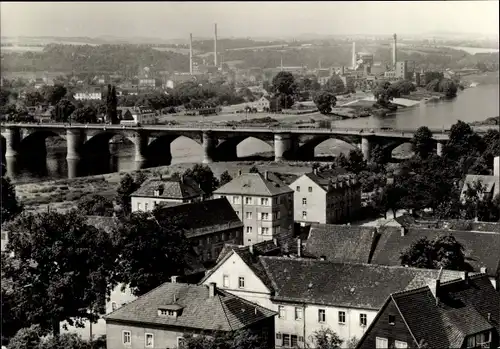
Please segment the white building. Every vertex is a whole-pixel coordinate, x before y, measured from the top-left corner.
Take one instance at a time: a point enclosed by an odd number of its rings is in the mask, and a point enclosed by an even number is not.
[[[142,107],[118,107],[118,115],[120,120],[120,124],[125,125],[150,124],[156,124],[157,120],[157,116],[155,110],[150,108]]]
[[[275,330],[276,348],[303,347],[314,347],[314,333],[319,330],[329,328],[338,334],[346,347],[347,341],[355,337],[360,339],[389,295],[395,292],[424,286],[428,280],[434,279],[439,275],[439,270],[433,270],[399,267],[392,267],[364,264],[348,264],[308,259],[280,257],[253,256],[251,251],[233,249],[220,259],[216,266],[208,272],[201,283],[207,285],[213,282],[220,288],[279,313],[275,320]],[[460,272],[446,271],[441,276],[441,280],[460,278]]]
[[[197,202],[202,200],[204,193],[197,183],[187,178],[175,179],[170,178],[164,179],[161,177],[159,178],[146,180],[137,191],[131,194],[131,206],[132,212],[141,211],[151,211],[158,205],[167,205]]]
[[[76,92],[74,95],[74,99],[77,100],[102,100],[102,92],[100,91],[95,91],[91,92]]]

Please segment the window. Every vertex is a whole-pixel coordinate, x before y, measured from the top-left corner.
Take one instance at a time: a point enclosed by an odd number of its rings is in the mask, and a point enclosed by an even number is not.
[[[285,307],[281,305],[279,305],[278,308],[279,318],[285,319],[286,315]]]
[[[253,232],[252,231],[252,227],[251,226],[247,226],[246,228],[246,232],[249,233]]]
[[[145,203],[145,211],[148,211],[148,203]]]
[[[267,198],[261,198],[261,205],[268,205],[269,203],[269,199]]]
[[[283,334],[282,339],[283,337],[283,346],[286,347],[290,347],[291,342],[290,341],[290,335],[288,334]]]
[[[290,336],[291,338],[291,347],[296,348],[298,345],[298,340],[297,335],[292,335]]]
[[[141,203],[137,203],[137,210],[140,211],[141,209]]]
[[[233,196],[233,204],[239,204],[240,202],[240,197],[236,196]]]
[[[300,186],[296,186],[296,191],[299,192],[300,192]]]
[[[388,339],[386,338],[376,337],[376,346],[374,346],[378,349],[383,349],[388,348]]]
[[[115,311],[117,309],[117,305],[116,302],[112,302],[112,311]]]
[[[326,313],[325,309],[319,309],[318,312],[318,322],[323,323],[326,321]]]
[[[303,317],[303,309],[299,307],[295,307],[295,320],[301,320]]]
[[[277,219],[280,219],[281,217],[281,213],[279,210],[277,213]]]
[[[177,346],[178,348],[182,346],[181,345],[184,343],[184,338],[182,337],[177,337]]]
[[[312,187],[308,187],[308,192],[312,192],[313,191]]]
[[[239,277],[238,282],[239,288],[244,288],[245,286],[245,281],[244,277]]]
[[[148,348],[153,348],[154,346],[154,335],[150,333],[146,333],[145,336],[145,347]]]
[[[282,338],[282,337],[281,333],[276,333],[276,338],[277,340],[281,340]]]
[[[304,342],[304,337],[303,336],[299,336],[298,339],[299,342]]]
[[[365,314],[360,314],[360,326],[367,326],[367,315]]]
[[[6,240],[6,233],[5,232],[1,232],[1,240]]]
[[[400,341],[396,340],[395,343],[395,348],[408,348],[407,342]]]
[[[474,335],[467,338],[467,348],[490,347],[491,338],[490,336],[490,332],[486,332],[484,333],[476,334],[474,337]]]
[[[308,199],[304,198],[302,200],[302,205],[307,205],[307,200]]]
[[[339,311],[338,314],[338,322],[341,324],[345,324],[346,320],[346,315],[344,311]]]
[[[131,345],[131,332],[129,331],[122,331],[122,338],[123,344],[127,345]]]
[[[389,315],[388,317],[388,321],[390,325],[394,325],[395,323],[395,316],[393,315]]]
[[[227,275],[223,275],[223,287],[229,288],[227,287],[229,287],[229,276]]]
[[[245,197],[245,204],[250,205],[252,204],[252,197]]]
[[[307,219],[307,212],[306,211],[302,211],[302,219]]]
[[[269,228],[267,227],[262,227],[261,229],[261,233],[262,235],[269,234]]]
[[[252,212],[246,212],[245,216],[247,220],[248,219],[252,219]]]
[[[265,212],[261,213],[261,220],[268,220],[269,218],[269,214],[267,213],[263,213]]]

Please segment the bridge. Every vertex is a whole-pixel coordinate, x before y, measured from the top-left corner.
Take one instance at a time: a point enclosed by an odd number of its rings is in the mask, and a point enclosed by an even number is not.
[[[104,154],[109,152],[109,142],[112,137],[120,135],[128,139],[134,144],[136,161],[143,162],[152,158],[162,158],[165,163],[169,164],[172,158],[170,145],[176,138],[183,136],[192,139],[203,147],[203,163],[210,163],[214,161],[228,161],[237,160],[236,146],[246,138],[253,137],[261,140],[273,147],[275,161],[288,160],[313,160],[315,147],[326,140],[332,138],[341,140],[360,148],[365,160],[370,160],[371,149],[378,144],[389,157],[393,149],[402,144],[411,141],[416,130],[369,129],[353,128],[305,128],[265,127],[241,127],[186,125],[182,126],[160,125],[129,126],[98,124],[66,124],[2,123],[0,132],[5,140],[5,157],[16,157],[22,150],[31,153],[45,151],[45,139],[50,136],[58,136],[66,139],[68,160],[77,160],[86,154]],[[437,152],[441,153],[443,144],[448,140],[448,133],[441,130],[432,130]]]

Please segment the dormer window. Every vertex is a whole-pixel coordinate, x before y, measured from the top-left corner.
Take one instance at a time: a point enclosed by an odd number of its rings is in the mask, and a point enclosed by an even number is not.
[[[171,317],[175,318],[181,315],[183,307],[177,304],[173,304],[169,305],[161,306],[158,309],[158,316],[163,317]]]
[[[467,344],[466,348],[489,348],[491,343],[491,337],[490,332],[483,332],[485,333],[480,333],[475,335],[469,336],[467,339]]]

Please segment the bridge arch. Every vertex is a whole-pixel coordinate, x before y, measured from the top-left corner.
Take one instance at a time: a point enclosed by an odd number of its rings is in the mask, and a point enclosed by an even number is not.
[[[272,158],[274,158],[274,139],[270,140],[262,137],[251,135],[244,135],[242,136],[235,136],[220,140],[215,149],[215,158],[219,161],[234,161],[239,159],[238,155],[240,152],[242,158],[246,158],[246,159],[259,157],[268,158],[267,156],[257,154],[262,153],[273,152]],[[250,150],[252,147],[255,151]]]
[[[342,144],[348,148],[353,149],[358,148],[361,141],[362,140],[354,137],[338,135],[318,135],[320,136],[304,137],[300,140],[300,145],[295,156],[299,159],[307,160],[311,160],[318,156],[315,154],[318,152],[316,148],[323,144],[328,145],[328,143],[332,143],[331,146],[342,146]],[[333,152],[326,156],[334,156]]]
[[[151,139],[147,147],[146,156],[151,164],[152,166],[166,165],[170,165],[174,157],[186,157],[193,160],[193,162],[201,162],[203,157],[202,146],[200,137],[192,136],[188,134],[165,134]],[[190,149],[187,152],[186,149]],[[197,151],[191,151],[195,149]]]
[[[38,129],[31,132],[26,132],[21,135],[17,151],[22,155],[29,155],[38,154],[36,155],[46,154],[47,144],[47,139],[52,138],[54,142],[66,144],[66,136],[60,133],[50,130]]]
[[[88,155],[107,154],[109,153],[109,143],[113,137],[120,136],[125,142],[129,143],[134,143],[133,139],[129,134],[122,132],[118,130],[107,130],[92,134],[87,135],[87,139],[84,143],[84,150]]]

